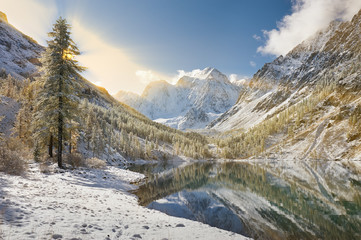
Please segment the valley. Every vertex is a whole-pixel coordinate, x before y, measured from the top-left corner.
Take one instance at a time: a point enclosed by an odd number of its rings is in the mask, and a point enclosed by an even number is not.
[[[185,72],[175,81],[158,80],[148,83],[141,95],[123,89],[111,96],[106,88],[96,85],[80,73],[84,70],[73,57],[80,54],[72,41],[55,62],[56,54],[52,53],[60,41],[47,42],[54,47],[43,46],[11,25],[4,13],[0,12],[0,239],[275,239],[361,239],[361,10],[348,21],[336,19],[288,52],[263,65],[251,78],[230,76],[213,67],[208,67]],[[69,70],[68,79],[59,74],[51,75],[50,67]],[[54,26],[55,36],[58,24],[65,20],[59,18]],[[69,86],[62,92],[62,84]]]

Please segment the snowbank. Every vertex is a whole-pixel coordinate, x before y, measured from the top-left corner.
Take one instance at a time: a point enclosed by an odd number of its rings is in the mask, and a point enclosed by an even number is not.
[[[137,187],[129,183],[140,181],[145,176],[133,172],[113,167],[108,167],[104,170],[90,170],[86,169],[59,171],[53,166],[49,167],[50,174],[41,173],[40,169],[44,171],[44,167],[40,167],[36,162],[29,165],[29,173],[23,177],[0,174],[0,239],[143,239],[247,239],[240,235],[209,226],[202,223],[180,218],[172,217],[160,212],[139,206],[136,197],[127,192]]]

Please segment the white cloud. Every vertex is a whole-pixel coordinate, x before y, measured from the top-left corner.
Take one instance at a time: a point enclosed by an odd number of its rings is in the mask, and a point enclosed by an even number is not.
[[[250,61],[250,66],[255,67],[256,67],[256,63],[254,61]]]
[[[178,79],[184,76],[195,77],[202,73],[202,70],[200,69],[195,69],[189,72],[182,70],[177,70],[178,74],[177,77]]]
[[[293,3],[292,14],[286,16],[277,24],[277,28],[269,31],[264,31],[264,34],[267,40],[264,46],[259,47],[257,51],[265,54],[280,55],[284,55],[291,50],[298,44],[323,28],[327,27],[330,22],[336,19],[349,20],[361,9],[361,0],[294,0]]]
[[[252,36],[255,40],[260,41],[261,39],[261,37],[255,34]]]
[[[184,76],[195,77],[201,73],[203,71],[200,69],[194,69],[193,71],[189,72],[188,72],[184,70],[177,70],[178,74],[173,77],[169,82],[172,84],[178,83],[177,82],[178,80]]]
[[[139,78],[141,82],[145,84],[149,84],[150,82],[162,80],[162,78],[156,74],[154,73],[150,70],[137,70],[135,73],[135,75]]]
[[[47,36],[47,32],[51,30],[52,23],[55,19],[57,10],[56,7],[55,0],[42,1],[38,0],[1,0],[1,7],[0,11],[3,11],[7,16],[9,23],[27,35],[33,38],[41,44],[45,46]]]
[[[250,79],[250,77],[245,76],[241,76],[237,74],[230,74],[228,77],[230,81],[231,82],[238,85],[242,85],[247,83]]]
[[[176,83],[178,80],[184,76],[192,77],[195,78],[204,79],[208,76],[207,72],[210,69],[195,69],[189,72],[182,70],[177,70],[178,74],[172,78],[172,83]]]
[[[230,74],[229,77],[230,82],[235,82],[243,78],[240,77],[236,74]]]
[[[246,80],[250,79],[250,77],[236,74],[230,74],[228,77],[231,82],[234,82],[242,80]]]

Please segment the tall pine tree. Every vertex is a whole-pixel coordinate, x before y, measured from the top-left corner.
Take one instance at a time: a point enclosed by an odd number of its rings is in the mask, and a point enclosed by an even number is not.
[[[42,69],[43,73],[42,82],[42,86],[38,94],[37,99],[36,110],[34,118],[35,122],[35,126],[34,131],[36,140],[44,145],[49,144],[49,155],[52,156],[53,143],[56,139],[58,148],[57,155],[58,167],[63,168],[62,162],[63,142],[65,138],[69,137],[68,129],[71,129],[76,116],[78,103],[75,94],[75,90],[77,83],[76,78],[80,72],[84,70],[73,57],[80,54],[79,50],[70,36],[70,26],[64,18],[60,17],[54,25],[52,31],[48,34],[51,40],[47,42],[48,46],[42,57]]]

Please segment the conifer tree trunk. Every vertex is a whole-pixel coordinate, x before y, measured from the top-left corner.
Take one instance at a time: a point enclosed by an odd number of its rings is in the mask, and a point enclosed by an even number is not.
[[[53,155],[53,136],[51,133],[49,143],[49,147],[48,151],[49,153],[49,157],[51,157],[52,159]]]
[[[71,131],[70,129],[69,136],[69,154],[71,154],[72,148],[72,141],[71,143],[72,138],[71,135],[72,137],[71,132]]]
[[[63,127],[63,118],[62,114],[63,106],[63,101],[62,96],[60,93],[58,100],[58,106],[59,110],[58,117],[58,153],[57,157],[58,163],[59,168],[63,168],[62,163],[62,145]],[[61,92],[62,88],[62,79],[60,79],[59,82],[59,92]]]
[[[62,117],[59,113],[59,117],[58,120],[59,118],[58,131],[58,152],[57,159],[59,168],[63,168],[62,163],[62,137],[63,127],[61,123],[62,119]]]

